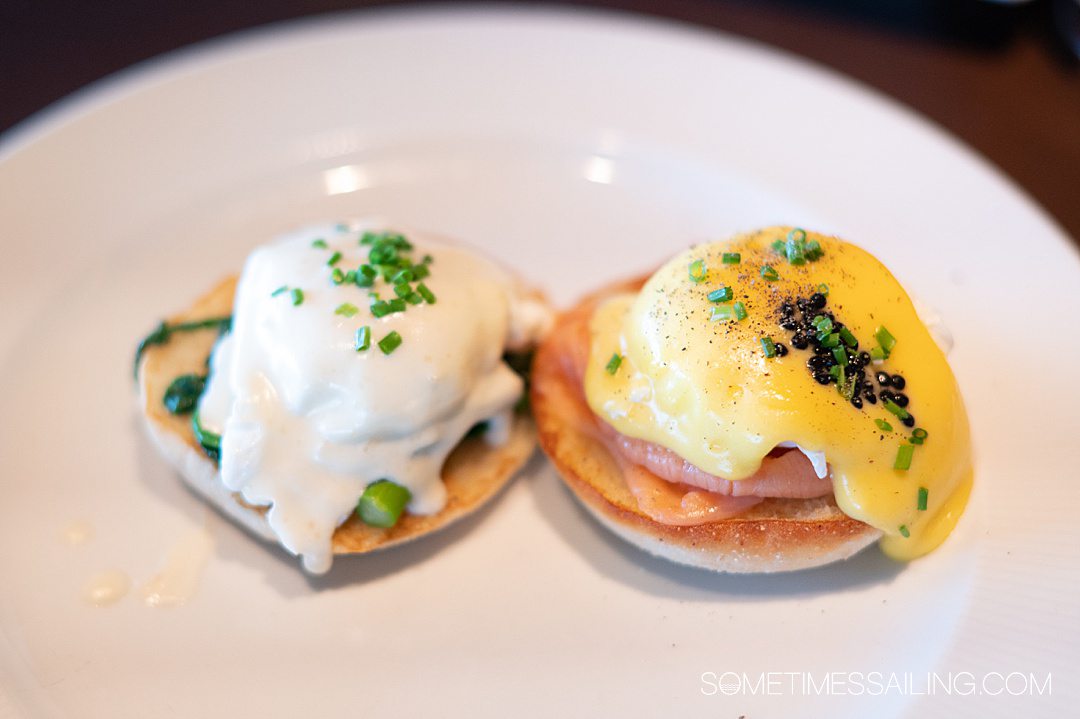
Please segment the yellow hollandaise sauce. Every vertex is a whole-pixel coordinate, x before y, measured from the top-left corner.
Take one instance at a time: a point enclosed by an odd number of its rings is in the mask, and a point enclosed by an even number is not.
[[[882,548],[891,557],[907,561],[933,550],[948,536],[965,508],[973,477],[969,423],[957,384],[945,358],[901,285],[879,261],[861,248],[838,239],[788,227],[774,227],[721,242],[695,246],[673,258],[648,280],[640,292],[615,296],[599,306],[590,324],[591,344],[585,379],[585,394],[592,410],[620,433],[664,446],[704,471],[732,481],[750,477],[773,448],[783,444],[826,456],[837,504],[845,514],[883,531]]]

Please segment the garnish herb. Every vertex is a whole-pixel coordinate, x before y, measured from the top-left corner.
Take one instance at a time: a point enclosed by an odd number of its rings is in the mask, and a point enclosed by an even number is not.
[[[741,260],[741,253],[722,253],[722,264],[728,265],[735,264],[740,264]]]
[[[710,321],[729,321],[734,319],[734,310],[731,305],[720,305],[711,308]]]
[[[231,327],[232,316],[224,316],[184,322],[170,325],[163,321],[148,335],[141,341],[135,352],[133,373],[137,378],[139,365],[145,352],[150,346],[166,344],[174,333],[200,330],[205,329],[218,329],[220,333],[228,332]]]
[[[905,442],[899,445],[894,465],[895,470],[907,471],[910,468],[915,446]]]
[[[429,304],[436,304],[436,297],[428,287],[421,281],[416,288],[417,293],[423,298],[423,300]]]
[[[326,264],[329,266],[333,266],[337,264],[341,259],[342,255],[339,251],[335,251],[328,259]]]
[[[777,354],[777,350],[774,341],[769,337],[762,337],[760,340],[766,358],[774,358]]]
[[[911,416],[905,409],[899,406],[891,400],[883,400],[884,407],[890,412],[902,420],[906,419]]]
[[[928,503],[928,489],[925,487],[919,487],[917,509],[920,511],[926,511]]]
[[[747,318],[748,314],[747,311],[743,303],[741,301],[733,303],[732,308],[736,320],[740,321]]]
[[[802,265],[806,263],[805,250],[805,244],[806,232],[800,229],[794,229],[788,235],[785,245],[785,253],[790,264],[795,265]]]
[[[701,283],[707,278],[707,272],[704,261],[699,259],[690,263],[688,269],[689,279],[695,283]]]
[[[389,480],[382,479],[368,485],[357,504],[356,512],[364,523],[374,527],[385,528],[393,527],[398,521],[411,497],[411,493],[408,489]]]
[[[910,538],[910,531],[906,525],[900,525],[899,530],[900,534],[905,538]]]
[[[615,375],[620,367],[622,362],[622,356],[617,353],[614,353],[609,360],[605,368],[606,372],[610,375]]]
[[[363,326],[357,329],[355,337],[355,348],[357,352],[369,350],[371,343],[371,331],[369,326]]]
[[[891,353],[897,342],[896,338],[883,326],[879,326],[875,331],[875,336],[884,354],[884,358],[887,358]]]
[[[312,247],[318,249],[327,249],[328,246],[325,240],[321,238],[312,241]]]
[[[392,354],[402,343],[402,336],[396,331],[391,331],[377,343],[381,351],[386,355]]]
[[[197,408],[192,415],[192,427],[194,436],[196,440],[202,447],[208,456],[216,462],[220,457],[221,441],[221,435],[205,430],[201,424]]]
[[[767,281],[773,282],[779,280],[779,273],[770,265],[762,265],[760,272],[761,277]]]
[[[197,405],[199,399],[205,388],[207,379],[206,375],[187,374],[180,376],[173,380],[166,390],[163,399],[164,406],[171,414],[186,414],[192,411]]]
[[[707,297],[710,302],[717,303],[730,301],[733,297],[733,292],[731,288],[726,286],[723,286],[709,293]]]
[[[291,289],[291,299],[293,306],[298,306],[302,304],[304,300],[304,294],[302,290],[298,288]]]
[[[893,429],[891,425],[886,421],[879,418],[874,420],[878,428],[883,431],[887,432],[891,432]]]
[[[335,310],[335,314],[347,317],[351,317],[358,313],[359,309],[355,305],[346,302],[339,305]]]

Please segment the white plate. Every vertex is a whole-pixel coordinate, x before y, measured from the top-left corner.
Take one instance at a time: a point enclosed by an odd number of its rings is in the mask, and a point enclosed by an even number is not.
[[[0,670],[11,713],[67,717],[379,715],[671,716],[1060,716],[1076,705],[1080,648],[1076,358],[1080,349],[1080,264],[1067,239],[1020,191],[954,141],[881,97],[791,58],[731,38],[621,17],[525,11],[453,13],[426,12],[333,17],[202,46],[103,83],[9,136],[0,150],[0,398],[0,548]],[[379,213],[471,240],[527,272],[563,303],[605,280],[648,268],[692,241],[784,221],[839,233],[875,251],[920,298],[941,310],[957,337],[952,361],[969,405],[978,453],[978,480],[970,510],[956,535],[938,553],[904,568],[869,550],[847,564],[787,576],[724,577],[668,565],[626,547],[585,517],[539,457],[501,499],[480,517],[440,536],[376,556],[339,561],[327,579],[307,579],[291,558],[248,537],[186,492],[139,433],[132,406],[131,351],[143,332],[239,263],[254,244],[308,221]],[[169,610],[147,608],[136,590],[111,608],[82,603],[80,588],[96,570],[119,568],[140,586],[180,537],[205,524],[214,550],[191,602]],[[760,672],[803,672],[819,685],[827,672],[895,673],[911,685],[876,690],[872,676],[839,675],[825,692],[777,674],[755,687]],[[71,547],[61,534],[76,519],[94,526],[93,540]],[[953,694],[927,682],[926,672],[939,672]],[[719,691],[706,672],[735,683]]]

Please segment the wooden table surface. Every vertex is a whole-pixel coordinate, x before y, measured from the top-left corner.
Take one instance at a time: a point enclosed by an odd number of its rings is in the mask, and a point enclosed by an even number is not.
[[[762,41],[838,70],[899,100],[950,131],[998,165],[1050,212],[1075,240],[1080,237],[1080,68],[1052,29],[1052,0],[1040,0],[1021,6],[1002,6],[980,0],[716,0],[593,0],[573,4],[616,9],[673,19]],[[134,63],[198,41],[265,23],[343,9],[391,5],[400,3],[333,0],[113,0],[102,3],[77,0],[5,0],[0,3],[0,133],[79,87]]]

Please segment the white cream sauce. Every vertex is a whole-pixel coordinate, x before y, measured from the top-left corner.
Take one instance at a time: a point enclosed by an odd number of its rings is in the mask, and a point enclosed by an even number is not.
[[[93,575],[84,586],[82,594],[84,601],[95,606],[101,607],[111,605],[123,598],[131,588],[131,580],[127,574],[118,570],[107,570]]]
[[[186,603],[195,593],[204,568],[213,547],[213,540],[209,532],[203,527],[185,534],[169,551],[162,569],[143,586],[141,592],[145,605],[152,607],[172,607]]]
[[[335,251],[343,255],[337,266],[348,271],[368,261],[368,247],[357,243],[362,230],[384,230],[384,225],[318,226],[294,233],[256,250],[247,261],[237,289],[231,333],[220,341],[211,360],[211,379],[198,409],[203,426],[222,435],[221,472],[224,483],[251,504],[269,507],[268,522],[286,549],[300,556],[307,571],[324,573],[331,564],[333,530],[350,515],[367,484],[385,477],[408,488],[413,496],[406,510],[415,514],[438,513],[446,499],[439,472],[447,455],[475,423],[494,418],[503,426],[523,390],[522,380],[502,361],[503,350],[533,342],[551,320],[544,303],[531,298],[511,275],[475,253],[408,232],[414,262],[432,254],[431,275],[422,281],[436,296],[435,304],[409,305],[406,311],[375,319],[370,312],[369,290],[350,285],[334,286],[327,261]],[[388,356],[376,344],[393,329],[402,336],[402,344]],[[356,329],[371,327],[371,348],[359,353],[354,346]],[[303,290],[303,302],[295,307],[288,292],[271,296],[281,286]],[[380,280],[373,289],[383,299],[394,298],[393,288]],[[334,311],[348,302],[360,310],[350,318]],[[314,239],[324,239],[327,249],[312,247]]]
[[[94,527],[90,522],[83,520],[76,520],[69,523],[63,530],[63,538],[66,543],[72,546],[78,546],[86,544],[93,539],[94,533]]]

